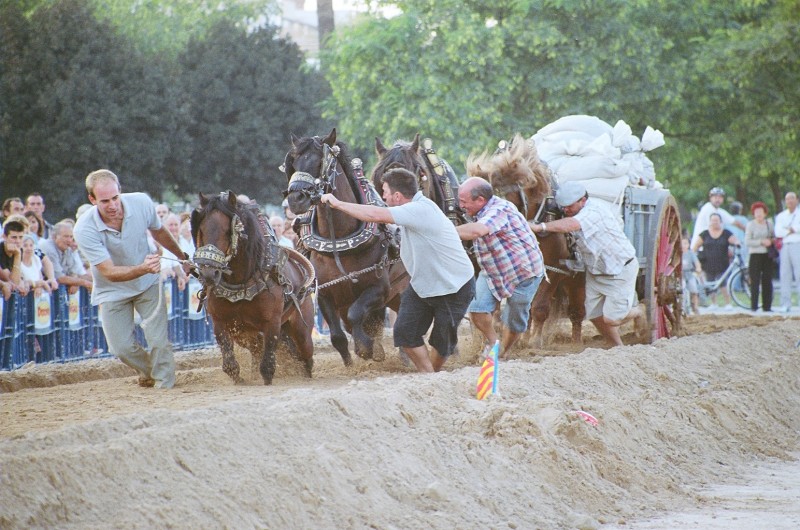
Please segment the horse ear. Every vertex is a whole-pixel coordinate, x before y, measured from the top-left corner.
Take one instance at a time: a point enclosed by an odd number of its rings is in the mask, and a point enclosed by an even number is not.
[[[199,194],[200,203],[200,207],[205,207],[208,203],[210,199],[207,197],[201,192]]]
[[[297,144],[299,142],[299,138],[293,133],[290,133],[290,138],[293,149]]]
[[[384,155],[387,151],[386,147],[383,145],[379,137],[375,137],[375,146],[376,152],[379,156],[380,157]]]
[[[412,152],[417,153],[419,148],[420,133],[417,133],[412,143],[411,148]]]
[[[336,144],[336,128],[334,127],[328,135],[323,139],[323,143],[324,143],[332,147]]]
[[[227,191],[228,197],[228,202],[229,206],[233,209],[236,209],[237,203],[237,196],[230,190]]]

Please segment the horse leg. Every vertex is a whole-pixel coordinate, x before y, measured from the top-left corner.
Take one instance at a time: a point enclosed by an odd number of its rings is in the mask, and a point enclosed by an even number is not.
[[[223,362],[222,366],[223,372],[227,374],[236,384],[241,384],[245,382],[240,376],[240,367],[234,355],[234,344],[230,333],[223,329],[215,333],[217,342],[221,350]]]
[[[384,328],[386,316],[386,311],[384,307],[370,313],[367,317],[365,321],[364,327],[368,335],[373,338],[373,351],[372,356],[373,360],[380,362],[385,361],[385,351],[383,345]]]
[[[348,308],[347,319],[352,325],[352,333],[354,340],[356,354],[363,359],[373,359],[374,336],[376,332],[376,326],[380,318],[375,314],[379,312],[385,317],[384,303],[386,292],[384,286],[378,284],[365,289],[354,303]]]
[[[307,297],[301,304],[301,310],[302,314],[296,312],[289,319],[286,331],[290,340],[289,340],[297,355],[304,363],[307,377],[311,378],[313,370],[313,349],[312,332],[314,313],[313,304],[311,298]]]
[[[272,324],[264,331],[263,348],[263,356],[260,363],[259,370],[265,385],[271,385],[273,380],[276,368],[276,360],[275,353],[280,337],[280,324],[278,320],[277,324]]]
[[[348,339],[342,327],[341,320],[332,301],[327,296],[319,296],[319,306],[325,319],[328,324],[330,332],[330,339],[333,346],[340,354],[345,366],[350,366],[353,362],[348,347]]]
[[[566,281],[568,297],[568,313],[572,326],[572,341],[576,344],[582,344],[582,322],[585,318],[586,314],[585,301],[585,277],[583,273],[572,277]]]

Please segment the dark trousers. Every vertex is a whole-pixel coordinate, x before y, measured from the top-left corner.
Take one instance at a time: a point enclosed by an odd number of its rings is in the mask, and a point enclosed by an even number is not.
[[[749,273],[752,293],[751,302],[751,310],[757,309],[760,290],[763,298],[762,307],[764,311],[770,311],[773,298],[773,287],[772,283],[773,277],[773,262],[766,253],[762,254],[755,254],[751,253],[749,257]]]

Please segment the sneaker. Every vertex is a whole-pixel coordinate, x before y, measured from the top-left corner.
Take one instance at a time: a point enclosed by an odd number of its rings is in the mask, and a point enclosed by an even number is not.
[[[151,388],[149,387],[154,387],[155,383],[154,379],[148,376],[142,375],[140,375],[138,379],[138,384],[140,387]]]

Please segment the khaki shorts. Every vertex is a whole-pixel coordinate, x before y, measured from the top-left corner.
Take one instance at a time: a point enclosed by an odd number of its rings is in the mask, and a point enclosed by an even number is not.
[[[633,260],[625,266],[619,275],[614,276],[586,274],[586,318],[590,320],[602,316],[609,320],[619,321],[626,317],[637,302],[636,288],[636,281],[639,269],[637,259]]]

